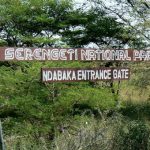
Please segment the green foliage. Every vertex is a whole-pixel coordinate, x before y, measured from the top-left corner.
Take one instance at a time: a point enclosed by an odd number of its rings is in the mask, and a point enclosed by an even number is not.
[[[150,134],[150,130],[149,126],[148,126],[142,122],[136,122],[138,121],[134,122],[134,121],[130,123],[129,123],[127,127],[127,131],[123,131],[123,129],[120,134],[121,135],[122,135],[123,142],[121,146],[119,146],[123,149],[121,150],[126,150],[130,149],[135,150],[148,150],[149,148],[149,142]],[[125,144],[126,143],[128,144]]]
[[[7,43],[5,40],[1,40],[0,38],[0,46],[4,46],[8,44]]]
[[[0,37],[5,40],[9,46],[41,46],[39,47],[48,46],[56,46],[56,42],[61,40],[71,46],[80,47],[89,44],[91,41],[99,45],[102,44],[109,44],[110,39],[115,41],[115,47],[118,43],[117,40],[124,43],[125,39],[121,35],[124,31],[125,33],[123,25],[115,20],[117,19],[107,15],[104,10],[91,9],[87,11],[81,9],[85,8],[77,9],[73,9],[72,1],[64,0],[60,0],[57,4],[57,0],[50,0],[44,1],[40,0],[34,1],[35,0],[27,1],[16,0],[14,1],[1,0],[1,9],[0,13],[1,19],[0,28],[0,32],[3,33]],[[61,38],[55,38],[56,36]]]
[[[72,9],[71,1],[63,0],[61,0],[57,5],[57,1],[53,0],[43,1],[39,0],[33,1],[35,0],[29,1],[23,1],[19,0],[13,1],[1,0],[1,9],[0,13],[1,19],[0,27],[1,29],[0,31],[3,32],[2,38],[6,40],[9,46],[21,46],[25,45],[30,46],[36,46],[34,45],[42,46],[47,45],[52,46],[55,42],[52,36],[55,34],[59,34],[58,32],[59,30],[65,28],[60,25],[61,24],[69,17],[70,11],[74,11]],[[29,38],[31,39],[32,36],[32,40],[30,42]]]
[[[57,137],[54,141],[54,150],[59,150],[63,149],[68,150],[79,150],[77,149],[86,150],[113,150],[111,149],[117,150],[121,150],[119,149],[126,150],[131,150],[129,149],[138,150],[148,150],[149,148],[149,143],[150,131],[146,124],[143,122],[135,121],[131,121],[126,118],[122,117],[121,115],[115,114],[110,118],[103,120],[99,122],[92,118],[90,120],[84,120],[83,118],[81,119],[85,121],[80,121],[76,127],[76,131],[75,129],[73,133],[71,130],[66,130],[61,136]]]
[[[20,148],[27,149],[39,150],[42,149],[63,150],[61,149],[70,150],[79,150],[77,149],[86,150],[113,150],[111,149],[118,150],[131,150],[129,149],[138,150],[149,150],[149,146],[150,142],[149,140],[150,136],[150,130],[146,123],[141,121],[132,121],[118,114],[115,114],[111,117],[102,119],[101,121],[98,121],[92,117],[80,116],[76,117],[73,119],[68,121],[61,124],[62,129],[62,133],[60,134],[56,134],[56,135],[52,143],[51,143],[44,138],[42,137],[39,138],[35,136],[34,138],[24,134],[24,136],[15,135],[11,136],[7,136],[5,137],[7,144],[7,149],[15,150]],[[30,128],[29,125],[28,128]]]
[[[104,89],[92,87],[90,83],[86,82],[74,83],[65,83],[45,84],[41,83],[40,78],[40,68],[45,66],[52,67],[57,66],[61,67],[66,66],[70,67],[79,66],[88,66],[90,63],[84,63],[84,64],[77,62],[71,62],[66,65],[66,62],[62,63],[63,62],[52,63],[54,62],[15,62],[7,63],[1,62],[1,67],[0,72],[1,76],[0,81],[0,101],[1,105],[0,116],[3,120],[4,130],[6,135],[19,134],[19,135],[28,134],[34,135],[38,137],[45,136],[53,139],[53,130],[57,130],[60,124],[66,120],[67,118],[71,118],[77,115],[92,115],[99,116],[99,109],[103,110],[115,107],[115,102],[111,93],[109,89],[103,88]],[[80,108],[83,106],[87,106],[88,107]],[[76,107],[77,104],[80,107]],[[11,128],[11,131],[7,130]],[[89,113],[85,112],[91,112]],[[21,129],[24,128],[24,130]]]
[[[75,21],[79,24],[78,27],[79,28],[74,28],[70,30],[65,30],[63,33],[63,35],[67,38],[64,38],[65,41],[72,46],[74,46],[78,47],[82,45],[86,45],[90,43],[91,42],[95,43],[98,45],[104,44],[108,44],[109,40],[109,38],[112,38],[113,40],[118,39],[116,40],[121,40],[123,41],[121,37],[119,35],[124,31],[123,26],[120,22],[119,24],[114,17],[111,17],[107,16],[103,10],[98,10],[96,9],[94,10],[91,9],[85,13],[82,13],[83,19],[80,20],[83,22],[79,22]],[[75,17],[78,18],[78,16]]]
[[[28,150],[50,150],[50,145],[48,144],[48,140],[47,142],[44,138],[37,139],[36,141],[33,137],[27,136],[20,136],[14,135],[10,137],[6,137],[7,143],[7,147],[6,145],[7,150],[17,150],[21,149]]]
[[[128,116],[130,118],[134,120],[143,120],[147,119],[149,120],[150,109],[150,105],[149,101],[145,102],[138,103],[128,102],[127,100],[127,102],[123,104],[123,106],[120,110],[120,111],[124,116]]]
[[[144,88],[148,88],[148,87],[150,84],[150,68],[148,67],[144,67],[140,69],[139,68],[135,68],[134,71],[135,74],[136,72],[136,76],[133,78],[132,83],[132,84],[138,86],[136,87]]]

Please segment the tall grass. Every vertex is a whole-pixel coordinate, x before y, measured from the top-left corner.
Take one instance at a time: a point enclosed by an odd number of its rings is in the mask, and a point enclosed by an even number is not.
[[[129,118],[123,117],[121,114],[115,113],[110,117],[106,117],[107,115],[102,118],[104,119],[98,120],[93,117],[87,118],[83,116],[79,119],[75,120],[71,123],[67,125],[70,127],[64,129],[62,133],[55,135],[55,138],[51,141],[47,139],[46,138],[46,137],[35,138],[32,136],[27,135],[27,136],[5,136],[5,140],[6,148],[8,150],[149,150],[150,148],[150,130],[148,125],[143,121],[135,120],[130,120]]]
[[[68,131],[66,131],[61,135],[54,140],[53,147],[54,150],[148,150],[150,149],[149,144],[150,144],[149,140],[150,136],[150,131],[148,127],[144,122],[136,121],[131,121],[117,114],[118,115],[114,115],[110,118],[106,119],[104,119],[98,122],[95,120],[91,120],[91,122],[85,123],[82,124],[74,134],[73,132],[73,134]]]

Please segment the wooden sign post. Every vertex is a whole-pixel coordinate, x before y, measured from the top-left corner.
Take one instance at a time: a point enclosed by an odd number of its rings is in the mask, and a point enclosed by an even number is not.
[[[1,119],[0,122],[0,150],[5,150],[4,142],[2,129]]]

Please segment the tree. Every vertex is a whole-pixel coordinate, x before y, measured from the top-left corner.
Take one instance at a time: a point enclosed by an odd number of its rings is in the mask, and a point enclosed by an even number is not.
[[[82,11],[82,15],[85,18],[82,23],[77,26],[73,26],[70,30],[65,30],[63,33],[64,36],[66,40],[64,40],[73,46],[79,47],[82,46],[87,45],[92,42],[93,43],[97,44],[100,47],[102,47],[102,45],[107,45],[107,46],[112,44],[112,47],[118,45],[123,42],[123,41],[120,36],[120,33],[124,30],[123,28],[123,24],[117,22],[116,19],[116,18],[108,16],[106,14],[104,10],[99,10],[92,9],[88,10],[86,12]],[[111,42],[112,38],[115,42],[114,46]],[[80,11],[79,13],[81,13]]]
[[[95,5],[93,6],[97,9],[98,9],[102,8],[105,9],[106,13],[111,15],[112,16],[116,17],[118,22],[124,23],[124,27],[126,28],[126,32],[122,33],[122,37],[129,40],[127,42],[128,47],[137,48],[135,49],[147,48],[149,47],[149,43],[150,39],[149,35],[149,3],[148,1],[138,0],[114,0],[110,2],[109,0],[108,1],[100,0],[92,0],[92,1]]]
[[[68,16],[72,10],[73,12],[72,3],[71,5],[72,2],[68,0],[61,0],[58,4],[56,0],[49,0],[45,1],[39,0],[34,0],[30,1],[28,0],[24,1],[20,0],[10,1],[6,0],[2,0],[0,8],[1,8],[0,14],[1,18],[0,29],[0,39],[6,41],[8,46],[53,46],[57,40],[58,39],[53,37],[59,34],[58,30],[64,29],[67,27],[65,23],[65,21],[68,17]]]

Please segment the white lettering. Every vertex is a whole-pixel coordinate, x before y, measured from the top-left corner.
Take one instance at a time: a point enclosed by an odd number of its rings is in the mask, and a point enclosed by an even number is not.
[[[24,60],[24,57],[22,56],[23,48],[17,48],[15,52],[16,59],[19,60]]]
[[[14,48],[9,48],[5,49],[5,60],[13,60],[14,58]]]

